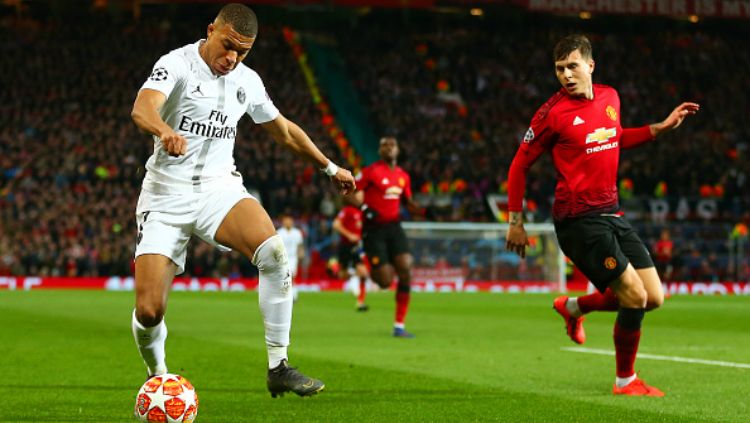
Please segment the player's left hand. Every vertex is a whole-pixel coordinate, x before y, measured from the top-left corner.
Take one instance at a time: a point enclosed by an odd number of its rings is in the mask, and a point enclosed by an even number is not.
[[[659,132],[668,131],[677,128],[682,123],[687,116],[696,114],[700,109],[700,104],[689,102],[684,102],[675,108],[670,114],[658,127],[657,136]]]
[[[340,191],[342,195],[347,195],[353,192],[356,188],[356,184],[351,172],[345,169],[339,168],[336,174],[333,176],[331,178],[336,185],[338,190]]]

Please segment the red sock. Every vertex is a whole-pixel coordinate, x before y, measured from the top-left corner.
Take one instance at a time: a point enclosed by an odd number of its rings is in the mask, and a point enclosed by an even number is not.
[[[619,307],[619,303],[614,293],[608,288],[603,294],[598,291],[588,295],[582,296],[577,299],[579,309],[584,314],[594,311],[617,311]]]
[[[366,296],[366,279],[364,278],[360,278],[359,287],[359,294],[357,300],[358,304],[363,304]]]
[[[641,329],[623,329],[617,321],[614,328],[614,341],[616,353],[616,361],[617,377],[626,378],[631,376],[635,373],[634,369],[634,365],[638,348],[641,333]]]
[[[410,300],[410,292],[402,292],[396,291],[396,304],[395,323],[399,324],[403,324],[407,313]]]

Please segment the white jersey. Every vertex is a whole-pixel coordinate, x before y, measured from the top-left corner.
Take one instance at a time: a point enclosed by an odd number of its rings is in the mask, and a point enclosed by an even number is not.
[[[151,74],[141,88],[161,91],[168,98],[159,112],[163,120],[187,141],[187,154],[179,157],[171,157],[163,148],[159,138],[154,136],[154,154],[147,160],[143,189],[154,193],[171,194],[190,192],[204,192],[234,184],[242,185],[242,177],[236,170],[233,153],[238,121],[246,113],[258,124],[271,121],[278,117],[279,111],[267,95],[263,82],[257,73],[240,62],[235,69],[225,76],[215,76],[197,51],[202,40],[174,50],[161,57],[154,66]]]
[[[304,243],[302,232],[298,228],[294,227],[287,229],[282,227],[277,230],[277,233],[281,238],[285,247],[289,261],[296,266],[298,259],[299,246]]]

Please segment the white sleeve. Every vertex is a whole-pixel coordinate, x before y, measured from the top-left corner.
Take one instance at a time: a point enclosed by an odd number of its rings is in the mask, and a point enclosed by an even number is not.
[[[161,92],[168,98],[177,83],[183,78],[186,67],[184,61],[174,54],[168,54],[161,57],[154,66],[150,75],[140,89],[146,88],[156,90]]]
[[[256,124],[260,124],[272,121],[278,117],[280,113],[268,95],[261,78],[252,71],[251,76],[250,100],[246,111],[251,117]]]

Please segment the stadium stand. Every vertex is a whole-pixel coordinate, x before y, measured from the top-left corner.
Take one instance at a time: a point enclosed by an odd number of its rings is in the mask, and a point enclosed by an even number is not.
[[[705,110],[684,128],[651,145],[623,154],[620,175],[629,182],[621,188],[625,210],[633,210],[643,237],[655,246],[663,229],[669,227],[674,244],[668,277],[674,280],[722,280],[735,274],[727,268],[728,236],[736,222],[750,223],[750,206],[747,110],[750,81],[735,69],[750,67],[750,53],[744,46],[744,35],[729,31],[706,31],[674,23],[666,30],[660,25],[641,25],[636,34],[628,24],[594,27],[571,20],[565,27],[523,15],[497,25],[456,19],[424,27],[411,20],[408,25],[386,13],[339,29],[326,30],[347,62],[349,74],[378,134],[396,134],[401,140],[402,166],[409,170],[422,203],[434,205],[439,221],[495,221],[486,203],[487,194],[503,194],[508,165],[535,109],[557,89],[550,62],[550,47],[561,33],[579,29],[592,36],[598,65],[594,81],[615,86],[621,93],[623,122],[631,126],[662,119],[683,98],[700,102]],[[4,16],[0,24],[0,55],[5,88],[0,91],[0,275],[130,275],[135,228],[133,212],[151,142],[130,122],[129,111],[136,93],[156,59],[169,49],[202,37],[202,23],[191,17],[175,20],[86,12],[86,25],[52,16]],[[249,188],[255,190],[273,217],[289,209],[298,215],[321,263],[332,245],[330,221],[341,201],[320,174],[275,144],[247,119],[241,124],[234,156]],[[246,63],[258,71],[282,112],[301,124],[331,158],[345,163],[321,123],[302,75],[277,26],[262,27],[261,36]],[[254,275],[252,266],[236,254],[221,255],[203,243],[193,243],[187,273],[194,276]],[[545,158],[532,169],[527,189],[538,222],[548,219],[555,174]],[[689,199],[691,209],[700,198],[711,198],[717,205],[717,214],[708,224],[693,212],[683,220],[674,216],[678,198]],[[647,206],[653,198],[668,201],[673,209],[664,221],[651,221]],[[427,264],[439,257],[420,257]]]

